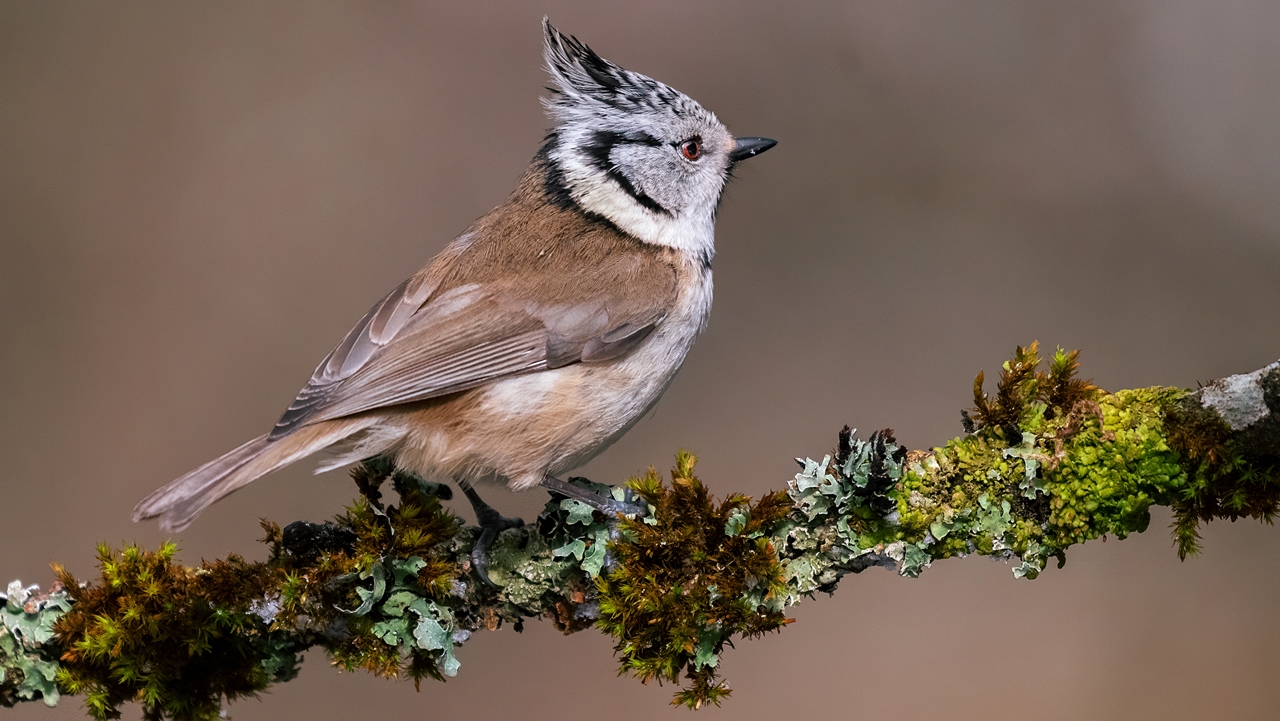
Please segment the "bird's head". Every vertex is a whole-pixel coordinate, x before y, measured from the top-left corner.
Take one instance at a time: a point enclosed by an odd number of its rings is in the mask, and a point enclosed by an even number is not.
[[[544,149],[567,193],[585,211],[601,215],[640,240],[668,245],[710,256],[715,210],[733,164],[766,150],[776,143],[764,138],[734,138],[716,116],[688,96],[664,84],[609,62],[572,36],[564,35],[544,20],[546,63],[554,84],[543,104],[556,124]]]

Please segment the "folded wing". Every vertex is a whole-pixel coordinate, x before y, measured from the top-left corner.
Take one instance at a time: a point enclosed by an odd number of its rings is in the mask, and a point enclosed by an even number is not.
[[[621,357],[642,343],[662,321],[677,298],[674,272],[670,265],[623,258],[602,266],[603,275],[575,288],[558,288],[555,302],[547,302],[537,273],[454,285],[446,290],[426,272],[404,283],[374,306],[320,365],[268,437],[273,441],[309,424],[394,405],[449,395],[502,378],[584,362],[603,362]]]

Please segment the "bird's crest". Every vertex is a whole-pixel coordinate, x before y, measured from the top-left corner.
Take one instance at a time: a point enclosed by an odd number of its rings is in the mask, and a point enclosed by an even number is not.
[[[602,119],[614,113],[672,112],[679,114],[705,112],[697,103],[675,89],[641,74],[629,71],[603,58],[574,36],[561,33],[544,17],[544,58],[553,83],[549,97],[542,100],[548,113],[561,123],[584,119],[584,115]]]

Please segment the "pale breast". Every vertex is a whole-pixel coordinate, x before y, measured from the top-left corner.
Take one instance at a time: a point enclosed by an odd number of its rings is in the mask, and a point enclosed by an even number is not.
[[[584,363],[524,377],[510,378],[485,389],[481,407],[494,423],[523,428],[526,436],[544,449],[541,453],[524,443],[521,455],[542,457],[540,468],[515,469],[523,464],[516,458],[510,459],[512,473],[505,474],[513,487],[521,488],[538,484],[543,473],[557,474],[583,465],[611,445],[652,408],[671,383],[698,335],[704,330],[712,303],[712,273],[699,269],[682,291],[676,307],[646,341],[622,359],[598,364]]]

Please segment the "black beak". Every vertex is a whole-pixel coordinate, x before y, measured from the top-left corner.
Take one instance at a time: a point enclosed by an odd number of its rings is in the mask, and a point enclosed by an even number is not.
[[[777,141],[771,139],[758,137],[745,137],[737,139],[733,150],[729,153],[729,157],[732,162],[736,163],[764,152],[776,145]]]

